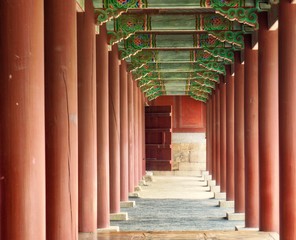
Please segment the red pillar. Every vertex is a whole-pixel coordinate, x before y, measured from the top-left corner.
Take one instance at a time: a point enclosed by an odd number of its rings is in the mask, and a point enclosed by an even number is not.
[[[222,83],[220,83],[220,191],[222,192],[226,192],[226,84]]]
[[[100,29],[100,34],[96,38],[96,59],[97,89],[96,87],[97,93],[97,194],[98,201],[97,208],[98,208],[97,215],[97,228],[106,228],[110,226],[110,218],[109,211],[110,213],[109,194],[109,101],[108,84],[109,80],[108,75],[108,48],[106,27],[105,23]]]
[[[133,82],[134,86],[134,182],[135,186],[138,186],[139,182],[138,172],[139,164],[139,140],[138,136],[139,132],[138,111],[138,92],[137,83],[135,82]]]
[[[128,88],[127,69],[127,65],[125,61],[122,61],[120,68],[120,200],[123,201],[128,201],[128,160],[129,156],[128,147],[128,111]]]
[[[216,105],[217,94],[217,90],[215,90],[215,92],[212,96],[212,179],[215,180],[216,180],[216,109],[217,103]],[[217,86],[216,87],[217,89]]]
[[[46,110],[45,114],[46,118],[46,192],[46,231],[48,240],[77,239],[78,231],[78,134],[77,107],[77,47],[76,8],[76,0],[53,0],[51,1],[45,1],[45,77],[46,84],[45,91],[46,98],[45,103]]]
[[[29,1],[12,0],[12,1],[0,1],[0,13],[1,19],[0,30],[1,34],[0,41],[0,87],[1,91],[0,100],[0,169],[1,207],[0,212],[1,216],[0,225],[0,239],[22,240],[45,240],[45,140],[44,91],[44,40],[43,1],[37,0]]]
[[[278,30],[274,31],[268,31],[267,14],[263,13],[259,15],[260,30],[259,31],[259,115],[259,173],[260,181],[259,185],[260,193],[260,212],[259,227],[261,231],[279,231],[279,131],[278,95]]]
[[[215,126],[216,132],[216,138],[215,136],[216,141],[216,145],[215,149],[216,153],[216,157],[215,161],[216,167],[216,185],[219,186],[220,186],[220,86],[218,87],[217,85],[216,92],[216,122]]]
[[[142,103],[143,105],[142,98],[142,93],[138,87],[139,101],[139,115],[138,119],[139,121],[139,171],[139,181],[141,181],[143,176],[142,173],[143,155],[143,147],[142,140],[143,140],[142,136],[143,132],[142,125],[142,116],[141,118],[142,112]]]
[[[130,193],[134,192],[135,183],[134,182],[134,165],[135,155],[134,136],[134,84],[132,78],[132,74],[128,72],[128,119],[129,127],[128,125],[129,151],[129,191]]]
[[[210,100],[209,98],[206,104],[206,171],[209,171],[209,149],[210,151],[209,144],[209,110]]]
[[[244,66],[241,62],[240,57],[240,52],[235,52],[235,62],[234,91],[234,158],[235,194],[235,213],[245,213],[245,183],[244,172],[245,168],[244,163],[245,163],[244,154]]]
[[[296,222],[296,191],[295,187],[296,177],[296,165],[295,161],[296,157],[296,127],[296,113],[295,109],[296,97],[296,70],[295,66],[296,58],[296,47],[295,43],[296,35],[296,30],[295,26],[296,18],[296,4],[290,4],[290,1],[285,0],[281,0],[279,7],[279,75],[280,79],[279,92],[279,106],[280,146],[280,229],[280,236],[282,240],[296,239],[296,230],[295,226]]]
[[[207,127],[208,131],[207,140],[207,149],[208,153],[207,160],[207,164],[206,168],[208,172],[209,170],[209,175],[212,175],[212,108],[213,98],[210,98],[207,104],[208,114],[208,123]]]
[[[258,51],[252,49],[250,36],[245,36],[245,76],[244,89],[245,127],[245,227],[250,228],[255,228],[259,227],[259,156],[258,113]]]
[[[227,67],[226,76],[226,84],[227,82],[226,89],[226,176],[226,200],[229,201],[233,201],[234,199],[234,78],[231,74],[230,67]]]
[[[78,142],[78,152],[79,170],[78,174],[79,184],[79,217],[78,221],[79,225],[79,232],[94,232],[97,227],[97,164],[96,119],[96,60],[95,53],[96,49],[95,40],[95,21],[93,4],[91,0],[85,0],[85,13],[78,13],[77,19],[78,33],[77,31],[78,47],[78,120],[79,124],[78,129],[78,133],[79,137]]]
[[[142,114],[141,112],[142,116],[142,152],[143,156],[142,163],[142,176],[145,176],[146,174],[146,158],[145,141],[145,97],[143,93],[142,95]]]
[[[119,72],[119,68],[118,49],[117,45],[114,45],[109,53],[109,139],[110,173],[110,213],[116,213],[120,212],[120,98],[120,90],[119,83],[120,79]]]

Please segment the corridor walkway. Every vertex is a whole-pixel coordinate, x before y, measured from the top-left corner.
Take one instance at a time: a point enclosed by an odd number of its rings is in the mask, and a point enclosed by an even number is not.
[[[148,186],[142,187],[139,199],[135,199],[136,203],[136,207],[132,209],[122,209],[122,211],[127,211],[129,215],[129,221],[112,222],[113,226],[119,226],[121,232],[117,233],[103,234],[98,235],[98,240],[125,240],[156,239],[160,240],[167,239],[206,240],[229,240],[240,239],[261,240],[268,239],[273,240],[278,238],[277,234],[270,233],[248,232],[237,232],[233,231],[235,226],[239,225],[243,226],[245,223],[238,221],[229,221],[224,218],[226,211],[233,212],[232,208],[224,209],[218,208],[218,200],[214,199],[212,194],[201,177],[167,176],[154,176],[154,182],[148,184]],[[87,238],[84,240],[89,240],[93,238]]]
[[[233,230],[236,225],[244,225],[244,222],[234,222],[224,219],[226,211],[233,212],[233,209],[222,209],[218,207],[218,200],[213,199],[214,194],[210,192],[206,184],[201,177],[171,176],[154,176],[154,182],[150,182],[147,187],[142,187],[139,199],[135,199],[136,203],[136,208],[130,209],[122,209],[122,211],[127,211],[129,216],[129,221],[112,222],[112,225],[118,225],[121,231],[151,231],[198,230]]]
[[[214,199],[212,194],[201,177],[183,176],[153,176],[154,182],[149,182],[147,186],[142,187],[139,199],[130,199],[136,201],[136,207],[131,209],[123,209],[121,210],[129,213],[129,221],[113,221],[111,225],[120,227],[120,232],[110,233],[102,233],[97,236],[91,235],[80,235],[79,240],[170,240],[234,240],[238,239],[249,240],[279,240],[278,234],[274,233],[270,233],[243,231],[238,232],[234,231],[234,227],[239,225],[243,227],[244,223],[240,221],[229,221],[224,218],[227,211],[234,212],[232,208],[224,208],[222,209],[218,207],[218,200]]]

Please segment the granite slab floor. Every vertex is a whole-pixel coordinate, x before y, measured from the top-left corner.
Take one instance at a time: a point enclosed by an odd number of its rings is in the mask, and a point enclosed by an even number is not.
[[[247,232],[249,231],[244,232],[226,231],[200,231],[190,232],[185,232],[121,232],[117,233],[101,234],[97,236],[96,240],[238,240],[236,239],[243,240],[277,240],[279,239],[277,235],[272,233],[260,232]],[[83,240],[94,240],[91,237]]]
[[[155,182],[149,183],[149,186],[143,187],[140,193],[141,198],[135,199],[129,199],[136,201],[136,207],[129,209],[122,209],[122,211],[128,212],[129,217],[129,221],[112,221],[111,226],[120,226],[120,232],[80,235],[79,240],[194,240],[276,240],[280,239],[277,233],[246,231],[234,231],[234,226],[244,226],[244,221],[229,221],[225,219],[226,212],[233,212],[233,208],[222,208],[218,207],[218,200],[213,199],[214,194],[210,192],[201,177],[167,176],[154,176]]]
[[[225,219],[226,212],[234,212],[233,208],[222,208],[218,207],[218,199],[213,199],[214,194],[210,191],[201,177],[171,176],[154,176],[155,182],[150,183],[139,192],[141,198],[135,199],[129,199],[136,201],[136,207],[129,209],[121,209],[122,212],[128,212],[129,221],[112,221],[110,225],[119,226],[120,231],[180,231],[213,230],[234,230],[235,226],[244,226],[244,221],[229,221]]]

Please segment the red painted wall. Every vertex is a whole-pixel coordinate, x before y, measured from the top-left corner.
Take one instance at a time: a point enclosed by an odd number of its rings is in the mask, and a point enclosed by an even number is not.
[[[187,96],[161,96],[149,103],[150,106],[165,106],[170,105],[172,106],[172,110],[173,132],[205,132],[206,124],[206,105],[203,103],[195,100]]]

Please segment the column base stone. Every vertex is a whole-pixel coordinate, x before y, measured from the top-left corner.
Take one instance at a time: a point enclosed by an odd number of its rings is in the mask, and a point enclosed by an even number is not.
[[[234,201],[230,201],[222,200],[220,201],[219,202],[219,206],[225,208],[234,208]]]
[[[97,233],[99,234],[100,233],[104,233],[115,232],[119,232],[119,226],[112,226],[105,228],[101,228],[97,229]]]
[[[226,199],[226,193],[224,192],[215,192],[214,194],[214,198],[217,199]]]
[[[79,232],[78,236],[78,240],[96,240],[97,238],[97,233],[95,232],[83,233],[85,232]]]
[[[143,180],[145,180],[147,182],[153,182],[154,181],[153,176],[153,172],[146,171],[146,175],[144,177],[143,175]]]
[[[203,176],[203,177],[205,181],[212,180],[212,176],[210,175],[207,175]]]
[[[140,196],[140,194],[136,192],[132,192],[134,193],[129,193],[129,198],[139,198]]]
[[[128,214],[125,212],[121,212],[119,213],[111,213],[110,216],[110,220],[113,221],[127,221],[128,219]]]
[[[235,226],[235,231],[256,231],[254,232],[259,231],[259,228],[250,228],[243,226]]]
[[[279,233],[275,232],[270,232],[272,233],[269,233],[271,237],[275,240],[280,240],[280,238]]]
[[[139,192],[143,190],[142,189],[140,186],[136,186],[134,189],[135,192]]]
[[[121,202],[120,203],[120,207],[123,208],[134,208],[136,205],[135,201],[123,201]]]
[[[139,184],[139,186],[148,186],[148,185],[145,180],[141,180]]]
[[[227,220],[234,221],[244,221],[245,219],[245,213],[226,213],[226,216]]]
[[[207,186],[212,187],[210,186],[215,186],[216,185],[216,181],[214,180],[208,180],[207,182]]]
[[[220,191],[220,186],[210,186],[210,191],[214,193],[219,193]]]

